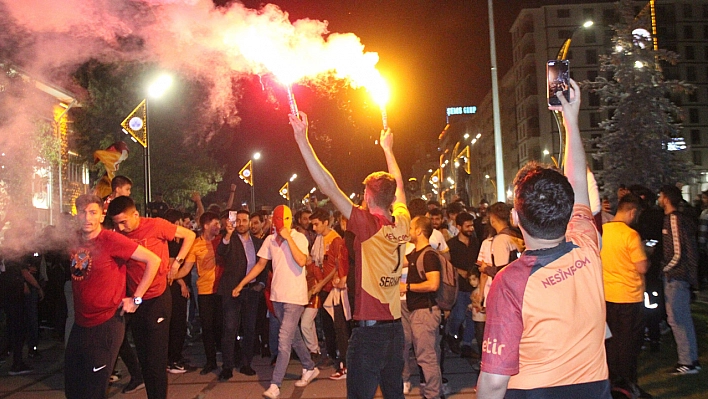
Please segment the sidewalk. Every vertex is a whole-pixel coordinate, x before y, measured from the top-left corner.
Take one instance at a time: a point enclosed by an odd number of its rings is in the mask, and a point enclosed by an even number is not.
[[[234,370],[234,377],[226,382],[217,382],[217,372],[202,377],[198,371],[182,374],[169,374],[169,399],[198,399],[221,398],[254,399],[262,398],[261,394],[269,385],[272,368],[269,364],[271,359],[255,357],[253,367],[258,373],[254,376],[245,376]],[[35,368],[34,373],[22,376],[8,376],[10,359],[0,366],[0,398],[27,399],[55,399],[64,398],[63,344],[57,341],[42,340],[40,346],[41,360],[28,359],[27,363]],[[324,399],[346,398],[346,380],[333,381],[326,378],[335,371],[331,368],[322,368],[319,378],[304,388],[296,388],[293,383],[300,377],[301,367],[298,361],[291,360],[285,380],[281,388],[281,399],[315,398]],[[444,376],[449,379],[447,398],[474,398],[473,390],[477,377],[468,359],[462,359],[448,352],[446,356]],[[111,385],[109,397],[116,398],[145,399],[147,394],[143,390],[127,395],[120,393],[121,389],[128,383],[130,378],[124,365],[119,362],[119,368],[123,373],[123,379]],[[202,366],[205,360],[201,342],[195,342],[193,346],[185,348],[185,353],[195,366]],[[417,372],[411,379],[414,385],[409,397],[420,397]],[[382,397],[379,391],[376,397]]]

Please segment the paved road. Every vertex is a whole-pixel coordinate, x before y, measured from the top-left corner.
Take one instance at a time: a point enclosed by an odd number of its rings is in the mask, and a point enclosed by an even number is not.
[[[268,359],[256,358],[253,366],[258,375],[249,377],[236,372],[233,378],[227,382],[218,383],[216,372],[202,377],[197,371],[179,375],[169,375],[169,399],[197,399],[220,398],[251,399],[261,398],[261,393],[268,387],[272,370]],[[11,376],[7,374],[11,360],[0,365],[0,398],[27,399],[41,398],[46,399],[64,398],[63,391],[63,344],[57,341],[43,340],[40,346],[42,360],[28,361],[35,369],[35,373],[23,376]],[[326,379],[334,370],[330,368],[322,369],[320,377],[305,388],[297,388],[293,385],[302,370],[298,361],[291,361],[286,378],[281,388],[281,399],[315,398],[322,399],[346,398],[346,382]],[[448,353],[445,363],[445,376],[448,380],[449,398],[474,398],[473,391],[477,376],[468,360]],[[136,399],[147,398],[144,390],[125,396],[120,391],[128,382],[129,378],[125,376],[121,380],[111,386],[109,397],[115,398]],[[185,349],[186,356],[191,359],[195,365],[202,365],[204,361],[203,349],[200,342]],[[411,378],[414,386],[409,397],[420,397],[417,374]],[[121,363],[120,368],[126,369]]]

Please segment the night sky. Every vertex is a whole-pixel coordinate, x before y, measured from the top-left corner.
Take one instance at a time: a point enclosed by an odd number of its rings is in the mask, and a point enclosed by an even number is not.
[[[378,51],[380,58],[378,68],[392,87],[392,98],[388,106],[389,122],[396,135],[394,148],[405,179],[409,178],[411,167],[420,154],[416,149],[423,141],[433,142],[445,126],[445,109],[449,106],[478,105],[491,88],[488,12],[487,1],[481,0],[333,0],[325,1],[303,0],[272,1],[290,14],[291,21],[307,18],[329,21],[329,32],[351,32],[360,37],[366,51]],[[292,132],[287,124],[287,106],[284,90],[274,90],[280,109],[267,101],[259,80],[244,81],[244,97],[239,109],[243,121],[237,129],[235,151],[219,192],[223,194],[232,181],[239,182],[240,197],[245,200],[249,195],[236,173],[256,150],[263,152],[263,159],[255,164],[257,204],[281,201],[276,191],[295,172],[299,177],[291,187],[293,199],[302,197],[313,186],[292,137]],[[378,109],[368,102],[366,95],[353,96],[344,92],[327,95],[319,91],[296,86],[294,90],[301,109],[311,115],[311,136],[321,132],[330,137],[331,152],[321,152],[323,160],[346,193],[362,190],[361,182],[368,173],[386,168],[381,149],[374,145],[380,126]],[[495,1],[495,17],[499,79],[508,71],[512,63],[510,27],[521,9],[559,3],[551,1],[506,1]],[[262,2],[243,1],[246,6],[257,9]],[[315,141],[315,148],[320,153],[321,143]]]

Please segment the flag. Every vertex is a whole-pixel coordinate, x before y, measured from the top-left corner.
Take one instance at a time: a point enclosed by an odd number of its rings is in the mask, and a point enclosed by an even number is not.
[[[430,178],[430,182],[435,185],[440,183],[442,179],[442,176],[441,169],[437,169],[431,176]]]
[[[147,111],[146,100],[144,99],[124,120],[121,124],[124,133],[132,135],[133,140],[145,147],[147,147]]]
[[[471,174],[470,159],[470,148],[471,147],[467,146],[458,154],[456,159],[458,159],[462,158],[465,163],[464,166],[465,170],[467,174]]]
[[[290,182],[286,182],[279,190],[279,194],[284,198],[289,201],[290,200],[289,183]]]
[[[249,160],[247,164],[239,171],[239,177],[245,182],[251,186],[253,186],[253,177],[252,160]]]

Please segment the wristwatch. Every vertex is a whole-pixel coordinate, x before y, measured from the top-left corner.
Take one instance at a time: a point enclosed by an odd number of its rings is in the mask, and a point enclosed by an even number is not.
[[[133,301],[135,305],[141,305],[141,304],[143,301],[142,297],[133,297]]]
[[[186,260],[178,257],[176,259],[175,257],[175,262],[176,262],[181,266],[185,261]]]

